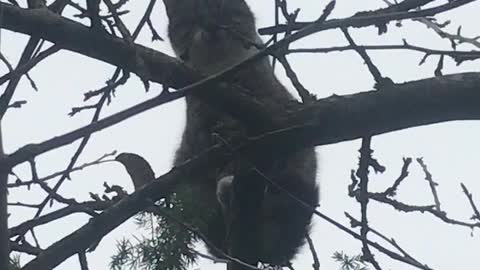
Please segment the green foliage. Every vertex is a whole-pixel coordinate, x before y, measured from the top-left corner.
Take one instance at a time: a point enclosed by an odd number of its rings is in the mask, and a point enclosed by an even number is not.
[[[341,265],[340,269],[343,270],[369,270],[365,261],[363,260],[361,255],[351,256],[351,257],[347,255],[342,252],[335,252],[333,256],[332,257],[335,261],[339,262]]]
[[[179,221],[187,223],[197,229],[205,228],[206,224],[204,224],[202,217],[208,214],[208,208],[200,203],[201,201],[193,190],[187,186],[180,186],[179,191],[170,198],[168,207],[165,206],[165,201],[162,203],[165,211],[175,219],[173,221],[171,218],[144,213],[140,214],[136,217],[136,222],[140,229],[141,227],[147,236],[137,237],[133,240],[124,239],[117,242],[117,253],[111,258],[110,268],[113,270],[134,269],[153,270],[184,270],[195,261],[196,257],[193,246],[197,239],[193,232],[187,230],[177,222]]]

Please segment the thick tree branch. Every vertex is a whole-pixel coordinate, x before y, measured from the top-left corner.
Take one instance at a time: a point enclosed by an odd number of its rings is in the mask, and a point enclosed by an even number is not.
[[[7,186],[9,170],[4,167],[0,166],[0,269],[8,269],[10,266],[9,253],[10,255],[10,246],[8,224],[8,201],[7,197],[8,193]],[[0,122],[0,158],[4,158],[4,153],[2,136],[1,121]]]
[[[255,139],[267,138],[272,141],[261,142],[268,147],[279,144],[285,146],[283,142],[287,141],[292,148],[308,145],[320,145],[345,141],[359,138],[366,134],[376,135],[412,127],[454,120],[468,120],[480,118],[480,108],[476,105],[480,97],[480,73],[464,73],[410,82],[385,88],[385,91],[373,91],[344,96],[334,96],[320,100],[313,104],[285,115],[277,121],[280,128]],[[160,97],[143,102],[131,108],[105,118],[97,122],[38,144],[32,144],[18,150],[1,161],[0,165],[10,167],[25,161],[35,156],[70,143],[88,134],[98,131],[162,103]],[[234,96],[238,94],[248,97],[248,91],[244,89],[239,89],[247,92],[230,93]],[[251,102],[258,107],[263,105],[258,102]],[[296,146],[293,142],[300,144]]]

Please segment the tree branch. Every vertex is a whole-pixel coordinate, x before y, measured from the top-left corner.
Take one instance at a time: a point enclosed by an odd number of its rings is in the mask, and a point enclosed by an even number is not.
[[[61,17],[45,9],[27,10],[0,3],[4,8],[4,28],[30,34],[34,33],[66,49],[80,53],[141,74],[145,67],[149,70],[150,80],[179,88],[200,81],[200,82],[163,97],[157,97],[95,123],[38,144],[30,145],[17,151],[1,161],[0,165],[14,166],[32,157],[70,143],[92,133],[120,122],[146,110],[183,96],[193,90],[201,98],[251,126],[261,126],[265,123],[269,123],[270,130],[285,129],[275,135],[282,137],[294,135],[305,144],[312,145],[334,143],[359,138],[368,131],[375,135],[411,127],[454,120],[479,119],[480,110],[474,101],[480,99],[480,92],[476,90],[480,82],[480,73],[466,73],[416,81],[391,86],[381,93],[369,92],[340,97],[335,95],[275,119],[266,101],[254,99],[249,90],[237,86],[217,82],[221,75],[214,76],[211,80],[206,79],[199,81],[204,77],[189,69],[176,59],[148,48],[90,30],[81,24]],[[143,60],[140,66],[137,56]]]
[[[373,11],[360,12],[353,16],[342,19],[332,19],[327,21],[323,24],[316,27],[315,32],[330,29],[344,27],[351,27],[360,28],[374,25],[376,26],[394,21],[417,18],[420,17],[430,17],[459,7],[475,1],[476,0],[455,0],[438,6],[426,9],[414,11],[406,11],[404,7],[397,9],[393,6],[389,8]],[[282,24],[264,28],[258,30],[261,35],[272,35],[281,33],[285,33],[289,31],[296,31],[312,24],[312,22],[297,22],[288,25]]]
[[[8,223],[8,201],[7,197],[8,193],[7,186],[9,172],[8,168],[0,166],[0,269],[9,269],[10,265],[10,261],[9,257],[10,251],[10,245]],[[0,122],[0,158],[3,158],[4,154],[2,135],[1,120]]]

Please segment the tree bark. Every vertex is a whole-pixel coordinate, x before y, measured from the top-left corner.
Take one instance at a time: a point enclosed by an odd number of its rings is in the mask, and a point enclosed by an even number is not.
[[[9,269],[10,267],[9,253],[10,253],[9,239],[8,216],[7,197],[8,193],[7,189],[8,173],[8,169],[0,167],[0,269]],[[0,123],[0,158],[4,156],[3,141],[2,135],[1,122]]]

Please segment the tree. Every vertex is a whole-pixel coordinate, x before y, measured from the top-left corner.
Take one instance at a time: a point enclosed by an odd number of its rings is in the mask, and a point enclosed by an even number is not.
[[[462,189],[472,220],[455,219],[445,212],[434,176],[421,158],[414,159],[425,174],[434,202],[413,204],[403,202],[395,196],[405,182],[414,161],[410,158],[404,158],[400,176],[379,192],[371,192],[369,168],[381,173],[386,169],[372,155],[372,136],[414,127],[455,120],[476,120],[479,116],[477,91],[480,79],[477,72],[442,75],[451,66],[450,59],[463,66],[480,57],[479,51],[460,50],[460,46],[479,47],[478,38],[465,37],[461,29],[450,33],[448,21],[433,19],[448,11],[464,12],[470,7],[479,7],[474,0],[460,0],[445,2],[422,0],[408,0],[371,11],[363,11],[342,19],[330,19],[336,11],[333,2],[311,12],[322,19],[300,22],[297,18],[301,13],[295,12],[282,1],[276,1],[276,15],[286,22],[260,29],[261,34],[272,35],[274,43],[252,58],[213,77],[205,78],[165,53],[134,43],[147,25],[154,40],[160,40],[151,10],[161,10],[154,0],[149,2],[143,14],[128,14],[127,9],[138,10],[137,3],[101,1],[102,13],[98,14],[98,1],[87,1],[88,8],[69,1],[59,0],[46,4],[42,1],[28,1],[29,8],[12,0],[0,3],[2,28],[27,35],[28,41],[15,68],[8,61],[16,55],[2,52],[2,61],[9,70],[0,79],[0,83],[5,86],[0,101],[0,114],[3,121],[3,133],[18,134],[19,125],[5,125],[17,107],[26,114],[28,108],[17,87],[20,82],[27,82],[37,89],[37,81],[30,76],[46,62],[57,57],[69,58],[67,51],[78,53],[85,57],[105,62],[116,67],[113,75],[102,89],[85,93],[85,100],[92,103],[72,108],[70,115],[78,117],[91,110],[94,114],[90,122],[72,119],[81,122],[53,136],[50,120],[43,118],[28,124],[34,132],[51,129],[46,140],[25,141],[16,150],[6,138],[2,143],[13,150],[1,150],[0,251],[0,269],[9,267],[9,249],[35,256],[21,269],[52,269],[73,255],[78,255],[82,269],[87,269],[86,252],[93,251],[105,236],[132,216],[146,210],[157,211],[152,202],[160,200],[173,189],[188,171],[200,170],[205,162],[222,162],[228,149],[221,144],[184,165],[158,177],[156,181],[126,197],[120,186],[105,184],[105,196],[94,195],[96,183],[86,189],[92,193],[88,200],[64,188],[71,173],[96,164],[101,176],[113,154],[107,154],[84,165],[78,165],[81,156],[95,156],[95,148],[86,151],[92,134],[107,128],[114,129],[127,119],[188,95],[196,95],[247,123],[263,123],[263,134],[235,147],[234,152],[247,155],[253,148],[285,147],[294,148],[309,145],[322,145],[361,139],[359,166],[351,174],[351,184],[343,191],[357,200],[361,211],[358,219],[352,214],[347,215],[351,228],[329,217],[320,208],[314,213],[324,222],[330,223],[358,240],[361,245],[361,258],[337,252],[334,258],[352,269],[367,266],[374,269],[385,269],[383,254],[415,268],[434,269],[369,224],[367,217],[381,225],[381,218],[367,213],[373,200],[405,212],[426,212],[444,222],[473,229],[480,226],[480,215],[473,196],[465,184]],[[375,82],[374,90],[341,96],[335,95],[313,101],[305,84],[288,59],[294,54],[332,52],[351,51],[350,59],[362,59]],[[273,55],[304,103],[301,109],[279,115],[268,110],[262,100],[253,99],[248,90],[228,83],[228,76],[259,58]],[[434,77],[399,83],[376,65],[381,60],[369,57],[379,50],[394,51],[403,50],[423,53],[422,63],[435,59]],[[394,45],[357,45],[357,38],[351,35],[359,28],[377,29],[380,39],[410,21],[428,26],[423,32],[438,36],[448,42],[452,49],[432,49],[414,44],[407,40]],[[35,231],[75,213],[85,213],[91,217],[89,221],[45,248],[38,244],[31,244],[36,238]],[[129,82],[133,87],[141,85],[131,74],[138,76],[151,98],[101,117],[106,105],[117,106],[116,90]],[[327,30],[336,30],[349,43],[345,46],[318,48],[293,47],[294,42]],[[65,169],[51,175],[43,176],[41,158],[64,146],[73,147],[73,154]],[[9,215],[18,207],[34,208],[33,217],[8,227]],[[151,248],[162,247],[157,240],[165,240],[171,233],[153,239],[152,246],[140,246],[146,265],[152,265],[156,257]],[[30,202],[28,196],[15,195],[17,187],[32,187],[32,193],[42,191],[46,194],[40,204]],[[75,86],[87,78],[96,81],[97,74],[76,72]],[[177,228],[188,237],[196,232],[180,222]],[[23,37],[9,32],[2,32],[7,43]],[[141,22],[132,31],[125,22],[129,17]],[[139,217],[143,225],[157,226],[149,223],[148,214]],[[104,142],[114,147],[114,130]],[[155,91],[150,85],[156,83],[164,85],[161,91]],[[128,242],[121,242],[127,255],[131,255]],[[90,18],[92,27],[82,25],[82,18]],[[43,76],[59,80],[54,70]],[[50,100],[44,107],[64,105]],[[71,69],[74,64],[65,61],[61,67]],[[349,74],[340,74],[341,79],[355,79]],[[313,241],[309,241],[312,252],[317,259]],[[25,180],[26,170],[30,172],[31,180]],[[164,263],[178,263],[178,257],[172,256],[173,261]],[[141,126],[143,133],[153,132]],[[64,163],[63,152],[57,152]],[[55,208],[45,213],[53,204]]]

